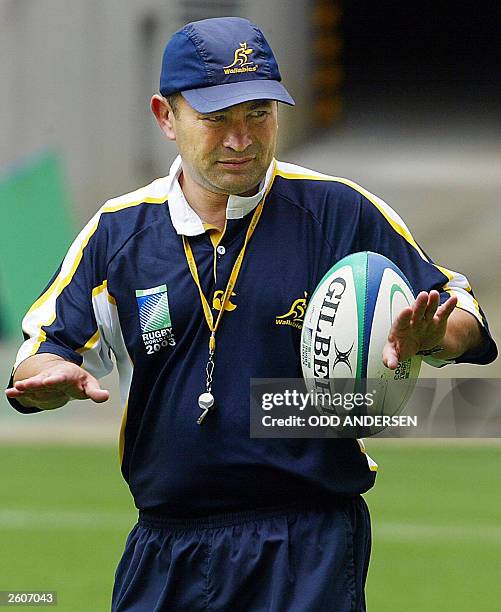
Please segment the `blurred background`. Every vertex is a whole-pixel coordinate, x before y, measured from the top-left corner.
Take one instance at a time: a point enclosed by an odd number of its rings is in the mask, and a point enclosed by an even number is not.
[[[501,81],[499,74],[501,8],[494,2],[439,3],[428,1],[405,5],[388,2],[317,0],[290,0],[283,2],[228,0],[0,0],[0,223],[0,372],[6,385],[14,355],[21,340],[20,321],[25,311],[44,287],[75,235],[103,202],[166,174],[176,151],[162,136],[149,110],[149,98],[157,90],[162,51],[169,36],[187,21],[225,15],[245,16],[261,26],[277,57],[284,82],[297,102],[296,108],[281,107],[279,159],[356,181],[388,202],[404,218],[416,239],[437,263],[467,275],[488,317],[494,337],[501,339],[501,238],[501,208],[497,200],[501,185]],[[120,476],[115,448],[122,414],[114,374],[105,381],[114,394],[109,403],[98,406],[75,403],[55,412],[21,417],[0,397],[0,479],[4,493],[0,499],[0,532],[6,545],[0,561],[0,588],[50,588],[62,590],[61,610],[106,609],[114,566],[135,513]],[[374,516],[375,548],[368,591],[372,610],[495,610],[501,594],[498,581],[500,549],[499,448],[496,441],[432,443],[387,440],[367,443],[381,466],[377,488],[368,496]],[[500,377],[500,360],[489,366],[454,366],[438,371],[426,369],[423,375]],[[35,548],[45,563],[33,560]]]

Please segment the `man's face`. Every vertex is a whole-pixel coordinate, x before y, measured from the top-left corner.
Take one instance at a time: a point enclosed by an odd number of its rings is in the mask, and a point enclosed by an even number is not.
[[[172,128],[183,163],[183,172],[202,187],[214,193],[248,195],[253,192],[265,175],[275,153],[277,132],[277,102],[268,100],[249,101],[208,114],[202,114],[192,108],[180,95],[178,99],[176,117],[171,112]]]

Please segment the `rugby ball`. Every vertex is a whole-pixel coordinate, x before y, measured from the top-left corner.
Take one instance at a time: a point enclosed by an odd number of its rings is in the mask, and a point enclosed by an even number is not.
[[[414,302],[415,297],[410,284],[399,268],[385,256],[371,252],[358,252],[342,259],[327,272],[318,285],[309,302],[305,315],[301,338],[301,358],[303,375],[309,389],[319,388],[318,380],[356,379],[355,389],[362,389],[364,380],[374,388],[376,401],[371,408],[371,413],[392,415],[401,411],[412,392],[413,385],[419,374],[422,357],[415,356],[400,363],[395,371],[386,368],[382,361],[382,354],[392,323],[401,310]],[[399,380],[408,382],[408,384],[398,385],[387,383]],[[325,384],[319,386],[325,388]]]

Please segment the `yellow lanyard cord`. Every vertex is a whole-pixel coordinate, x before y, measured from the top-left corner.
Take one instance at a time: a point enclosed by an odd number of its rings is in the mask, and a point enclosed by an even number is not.
[[[232,293],[238,278],[248,244],[256,228],[262,213],[266,198],[271,188],[276,169],[276,164],[274,160],[273,177],[263,198],[254,211],[251,221],[247,230],[243,245],[235,261],[225,290],[221,300],[220,310],[215,323],[211,308],[202,289],[194,256],[188,238],[183,235],[182,237],[185,254],[191,274],[198,290],[206,322],[211,333],[209,340],[209,353],[206,368],[206,391],[199,395],[198,403],[202,413],[196,421],[200,426],[208,413],[214,409],[215,401],[212,392],[212,378],[214,367],[214,356],[216,345],[215,337],[226,307],[230,301]]]
[[[252,236],[259,221],[264,205],[267,193],[255,210],[249,226],[247,230],[243,246],[233,266],[225,291],[221,300],[221,307],[215,323],[211,309],[202,289],[194,256],[189,242],[186,236],[182,235],[184,249],[189,268],[195,283],[198,289],[205,318],[211,334],[209,341],[209,352],[215,351],[215,335],[218,328],[227,304],[230,300],[231,295],[236,283],[243,261],[247,246]]]

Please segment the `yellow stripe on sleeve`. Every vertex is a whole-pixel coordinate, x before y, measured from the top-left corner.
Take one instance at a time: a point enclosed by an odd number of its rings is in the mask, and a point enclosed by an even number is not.
[[[93,299],[95,297],[104,291],[108,292],[107,293],[107,298],[110,303],[116,306],[116,301],[114,297],[109,293],[107,285],[107,280],[104,280],[102,284],[96,287],[92,290],[92,295]]]
[[[101,293],[107,290],[107,280],[108,279],[104,280],[102,284],[93,288],[91,293],[92,297],[95,297]]]
[[[142,204],[165,204],[167,200],[167,196],[159,198],[148,197],[130,202],[126,202],[119,204],[105,204],[101,210],[104,213],[111,213],[119,211],[127,208],[136,206]]]
[[[84,346],[77,349],[76,352],[81,354],[82,353],[93,348],[98,342],[100,337],[99,330],[97,330],[89,339]],[[93,288],[92,293],[92,297],[94,298],[106,291],[108,299],[112,304],[116,305],[116,301],[107,291],[107,278],[102,284]]]
[[[86,343],[83,347],[77,349],[76,352],[80,354],[81,354],[93,348],[98,342],[100,338],[100,334],[98,329],[96,331]]]

